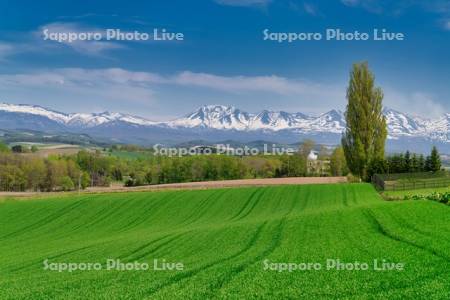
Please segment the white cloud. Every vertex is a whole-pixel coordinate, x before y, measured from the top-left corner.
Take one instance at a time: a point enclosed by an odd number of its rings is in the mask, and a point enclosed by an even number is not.
[[[273,75],[265,76],[224,76],[213,74],[186,71],[169,75],[164,75],[148,72],[137,72],[118,68],[98,69],[64,68],[16,74],[0,74],[0,90],[2,90],[2,101],[7,101],[11,98],[21,102],[43,104],[47,101],[53,107],[60,101],[61,105],[68,106],[69,102],[74,102],[73,106],[82,105],[109,107],[115,106],[127,110],[132,110],[136,107],[145,107],[154,106],[163,97],[176,90],[185,95],[186,99],[193,97],[202,102],[230,98],[238,102],[247,99],[251,107],[257,107],[260,101],[262,106],[269,106],[275,109],[320,113],[332,108],[343,109],[346,102],[345,97],[346,86],[338,84],[334,85],[282,77]],[[445,107],[435,100],[435,96],[419,91],[414,91],[406,93],[384,86],[385,97],[384,104],[394,109],[415,115],[434,118],[442,115],[445,111]],[[180,103],[180,98],[171,104]],[[161,102],[158,106],[165,106]],[[204,89],[199,91],[194,89]],[[172,112],[172,108],[167,108]]]
[[[0,61],[5,61],[8,57],[26,52],[33,52],[40,51],[42,50],[38,47],[34,46],[27,43],[16,43],[4,42],[0,41]]]
[[[302,2],[301,4],[294,1],[289,1],[288,4],[289,9],[298,13],[303,14],[307,13],[306,14],[317,17],[324,17],[325,15],[321,12],[317,6],[310,1],[306,2]]]
[[[441,104],[436,101],[432,95],[422,92],[418,91],[414,91],[409,93],[403,93],[390,88],[384,88],[385,97],[384,104],[388,107],[413,115],[430,118],[436,118],[442,116],[446,111],[445,107]]]
[[[309,15],[316,16],[321,15],[317,8],[314,4],[305,2],[303,5],[305,12],[309,14]]]
[[[372,13],[380,14],[384,11],[384,7],[380,1],[374,0],[341,0],[341,1],[344,5],[352,7],[356,7],[359,6]]]
[[[298,80],[289,79],[273,75],[269,76],[222,76],[204,73],[195,73],[186,71],[166,79],[168,82],[188,86],[195,86],[215,89],[231,93],[256,92],[270,93],[289,96],[300,95],[335,95],[336,89],[322,86],[321,84]]]
[[[93,87],[112,87],[116,85],[145,88],[149,88],[158,85],[175,85],[189,87],[199,87],[218,90],[232,94],[249,92],[250,93],[270,93],[289,96],[302,95],[333,95],[336,89],[316,83],[305,81],[285,78],[273,75],[269,76],[223,76],[205,73],[197,73],[186,71],[167,76],[163,76],[155,73],[147,72],[134,72],[118,68],[98,69],[66,68],[31,73],[0,75],[0,85],[5,85],[55,87],[63,87],[67,88],[80,87],[88,88]]]
[[[86,41],[79,40],[70,42],[66,41],[60,42],[49,40],[44,41],[44,30],[48,30],[48,33],[55,33],[59,34],[64,33],[68,34],[69,33],[83,33],[87,32],[92,33],[104,33],[104,30],[81,25],[77,23],[72,23],[54,22],[56,23],[51,23],[41,26],[38,31],[34,33],[35,38],[47,43],[59,44],[63,44],[67,46],[80,53],[90,55],[101,55],[108,51],[116,49],[124,48],[124,46],[118,43],[108,41],[100,40],[84,40]]]
[[[250,6],[265,6],[269,4],[272,0],[215,0],[215,2],[222,5],[235,6],[243,6],[241,7]]]
[[[11,44],[0,42],[0,61],[5,60],[6,57],[11,55],[15,53],[14,48]]]
[[[344,103],[345,95],[345,88],[295,79],[290,79],[274,75],[268,76],[223,76],[205,73],[197,73],[186,71],[169,75],[164,75],[148,72],[136,72],[118,68],[98,69],[64,68],[17,74],[0,74],[0,86],[2,101],[12,101],[26,103],[32,103],[56,107],[60,106],[69,107],[85,106],[120,107],[128,111],[133,110],[137,107],[163,107],[171,104],[163,103],[154,106],[159,100],[164,101],[171,100],[172,105],[181,104],[179,97],[174,95],[183,95],[184,99],[191,99],[200,102],[211,101],[238,102],[246,99],[255,105],[268,105],[275,108],[301,110],[307,112],[319,113],[331,108],[336,108],[336,101]],[[166,110],[173,110],[170,106]]]
[[[358,0],[341,0],[341,2],[345,5],[350,6],[354,6],[358,5],[360,1]]]
[[[450,20],[445,20],[444,23],[444,27],[443,25],[444,29],[449,30],[450,30]]]
[[[422,1],[421,3],[425,6],[427,10],[429,10],[433,12],[445,14],[450,12],[450,1],[446,0],[431,0],[429,1]]]
[[[69,101],[75,99],[88,102],[100,100],[105,101],[127,101],[139,103],[146,103],[154,101],[154,93],[150,85],[153,82],[158,82],[159,79],[151,74],[140,72],[131,72],[120,69],[96,69],[92,70],[77,68],[68,68],[66,69],[58,69],[38,72],[18,74],[4,74],[0,75],[0,87],[4,92],[3,96],[9,92],[22,98],[29,97],[36,98],[35,93],[39,92],[39,97],[47,96],[54,99],[56,95],[64,95],[63,101]]]
[[[29,32],[24,34],[25,38],[23,41],[13,43],[0,41],[0,61],[5,59],[10,56],[17,54],[28,52],[44,52],[48,53],[52,50],[57,49],[62,46],[64,47],[68,47],[82,54],[88,55],[101,56],[105,55],[105,53],[111,50],[125,48],[124,46],[118,43],[100,40],[100,41],[93,40],[87,41],[59,42],[51,40],[44,40],[43,30],[47,28],[49,33],[66,33],[73,32],[77,33],[84,32],[103,32],[102,30],[94,28],[85,27],[76,23],[51,23],[40,27],[37,31]]]
[[[369,0],[340,0],[342,4],[351,7],[360,7],[372,13],[380,14],[384,13],[390,15],[397,16],[402,14],[409,9],[413,8],[417,8],[427,12],[435,14],[441,17],[447,17],[450,12],[450,1],[446,0],[430,0],[426,1],[420,0],[405,0],[391,1]]]

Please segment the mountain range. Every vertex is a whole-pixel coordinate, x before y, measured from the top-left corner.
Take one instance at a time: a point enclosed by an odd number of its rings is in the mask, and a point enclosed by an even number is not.
[[[199,139],[213,141],[228,139],[243,141],[249,141],[261,139],[285,143],[293,143],[305,138],[311,138],[321,143],[338,144],[345,127],[345,118],[343,112],[335,109],[318,116],[311,116],[301,113],[290,113],[282,111],[269,111],[265,110],[258,113],[249,113],[232,106],[214,105],[203,106],[191,113],[178,119],[162,122],[157,122],[133,115],[112,112],[94,113],[76,113],[66,114],[36,105],[22,105],[0,103],[0,129],[29,129],[47,132],[70,132],[81,133],[111,139],[117,142],[145,144],[162,143],[170,144]],[[446,114],[436,119],[429,119],[410,115],[386,108],[382,112],[386,116],[388,127],[388,146],[392,151],[403,150],[407,148],[420,152],[428,150],[431,144],[436,144],[450,153],[450,114]]]

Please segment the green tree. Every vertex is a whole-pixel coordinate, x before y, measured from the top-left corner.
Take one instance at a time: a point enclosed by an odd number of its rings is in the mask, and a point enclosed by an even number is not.
[[[348,169],[345,157],[344,151],[342,147],[336,147],[333,152],[330,158],[330,171],[332,176],[340,176],[347,175],[348,171]]]
[[[396,172],[400,173],[404,173],[406,169],[405,162],[405,157],[403,153],[400,153],[398,157],[398,162],[397,160],[398,166],[397,164],[398,171]]]
[[[278,172],[277,176],[280,177],[284,177],[305,176],[306,174],[306,159],[301,155],[293,154],[295,155],[288,155],[286,154],[279,157],[280,162],[281,160],[281,165],[279,169],[278,168]]]
[[[404,158],[404,172],[411,172],[412,170],[412,166],[411,155],[409,151],[406,151]]]
[[[62,191],[69,191],[74,190],[75,186],[72,180],[69,176],[63,176],[60,180],[60,186]]]
[[[22,170],[23,170],[27,177],[27,187],[35,191],[40,191],[44,189],[45,185],[45,181],[47,174],[47,169],[45,163],[43,159],[36,157],[28,159],[26,163],[22,166]]]
[[[12,146],[11,150],[15,153],[23,153],[24,151],[24,147],[21,145],[16,145]]]
[[[393,156],[389,156],[388,159],[388,167],[389,173],[402,173],[404,170],[404,159],[403,154],[394,154]]]
[[[299,154],[305,158],[306,159],[315,146],[315,142],[314,141],[309,139],[305,139],[300,145],[299,150]]]
[[[81,188],[84,189],[88,187],[91,182],[91,177],[90,179],[89,173],[85,172],[83,172],[81,178]]]
[[[411,160],[411,172],[418,172],[419,170],[419,161],[416,153],[413,153]]]
[[[324,145],[320,145],[319,148],[318,155],[318,159],[321,160],[325,160],[329,158],[329,153],[327,149]]]
[[[418,159],[418,171],[422,172],[425,171],[425,159],[423,154],[421,154]]]
[[[10,151],[9,147],[4,143],[0,141],[0,153],[9,153]]]
[[[342,144],[348,166],[352,173],[359,176],[367,181],[369,180],[367,171],[369,165],[372,160],[380,161],[384,159],[385,149],[385,142],[387,135],[386,120],[382,113],[382,103],[383,95],[382,90],[374,85],[374,76],[370,71],[367,63],[362,63],[358,64],[354,64],[350,76],[350,80],[347,92],[347,97],[348,103],[345,115],[346,119],[346,130],[342,139]]]
[[[389,168],[388,167],[387,161],[385,159],[381,159],[375,158],[377,159],[372,159],[369,164],[367,171],[368,178],[373,178],[371,177],[375,174],[383,174],[387,172]]]
[[[436,147],[437,146],[433,146],[430,157],[429,162],[429,170],[433,172],[436,172],[440,170],[442,165],[441,163],[441,159],[438,151]]]
[[[304,139],[299,148],[299,154],[303,159],[304,164],[301,168],[305,170],[305,173],[309,172],[308,171],[308,156],[315,147],[315,143],[313,140],[309,139]]]
[[[24,191],[26,188],[27,179],[24,173],[18,166],[12,165],[0,166],[0,189],[4,191]]]
[[[46,163],[47,171],[46,187],[47,186],[47,191],[57,190],[61,188],[62,183],[62,179],[68,175],[67,169],[67,165],[66,161],[51,157]]]

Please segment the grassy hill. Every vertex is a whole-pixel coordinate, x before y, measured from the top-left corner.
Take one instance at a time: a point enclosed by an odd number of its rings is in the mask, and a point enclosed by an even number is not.
[[[0,203],[0,299],[45,299],[50,298],[69,299],[115,299],[232,298],[236,299],[251,298],[406,298],[448,299],[450,295],[450,207],[429,201],[384,202],[369,184],[348,184],[343,185],[285,186],[276,187],[90,195],[21,201],[6,200]],[[153,268],[153,259],[184,263],[184,271],[164,271],[144,270],[126,271],[112,270],[61,272],[42,269],[45,258],[52,262],[99,262],[104,265],[107,258],[119,259],[123,262],[149,262]],[[319,270],[294,271],[264,270],[266,263],[321,263],[323,268]],[[368,263],[369,270],[326,270],[326,259],[338,259],[342,262]],[[404,264],[404,271],[377,271],[372,268],[374,259]]]

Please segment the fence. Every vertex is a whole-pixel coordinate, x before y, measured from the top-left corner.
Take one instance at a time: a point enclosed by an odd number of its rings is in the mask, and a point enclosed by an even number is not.
[[[450,187],[450,172],[440,171],[441,172],[413,173],[391,174],[375,174],[372,178],[372,182],[378,190],[389,191],[396,191],[429,188]]]

